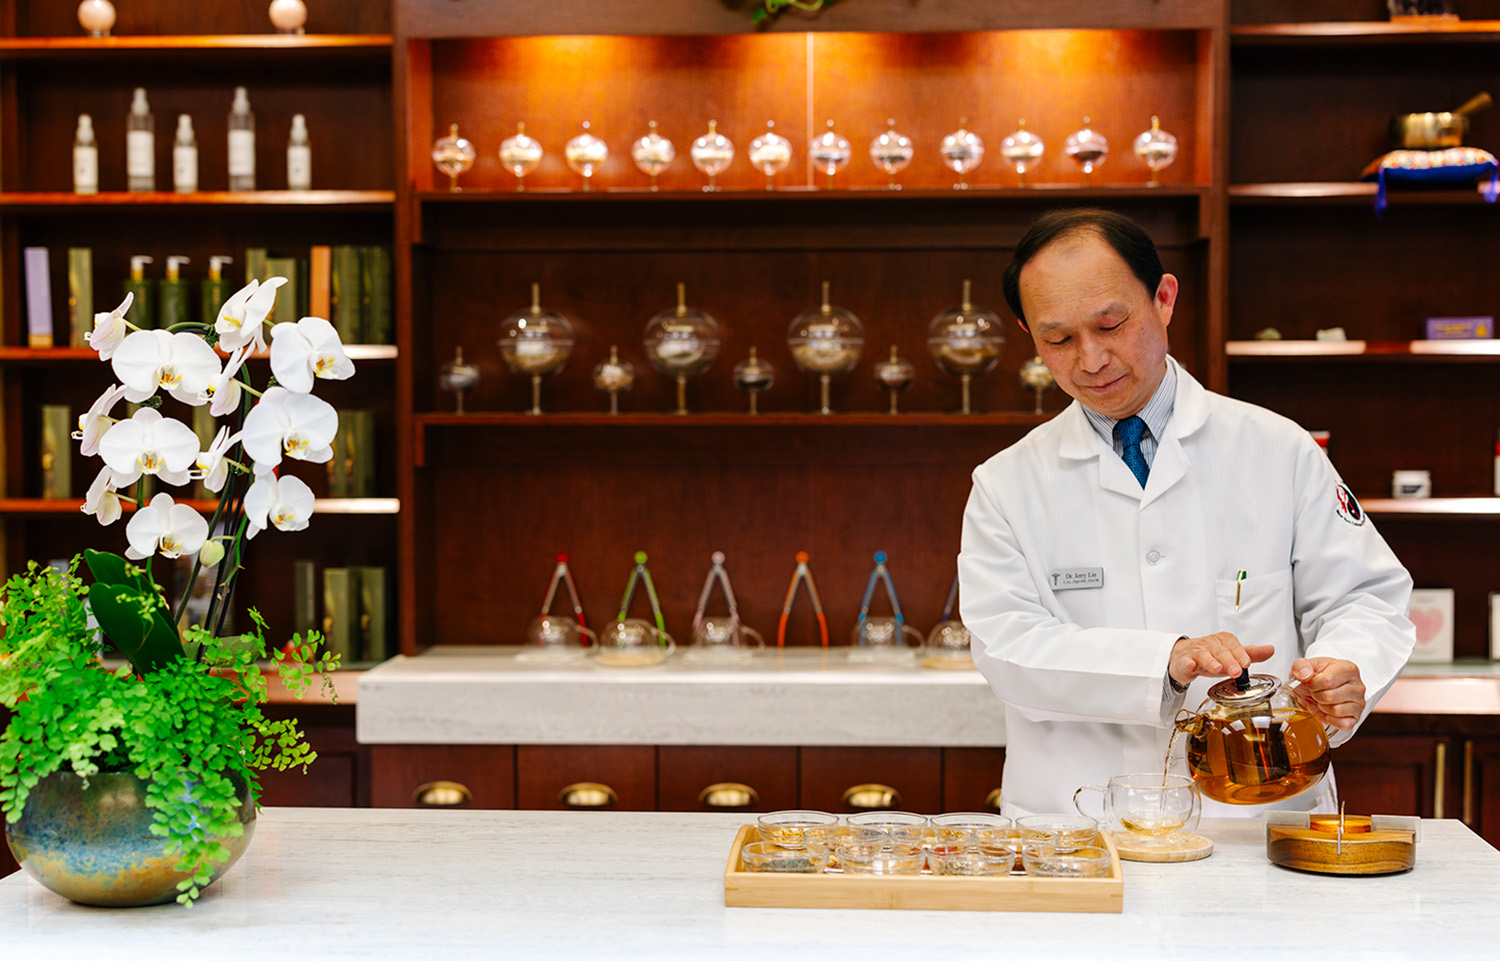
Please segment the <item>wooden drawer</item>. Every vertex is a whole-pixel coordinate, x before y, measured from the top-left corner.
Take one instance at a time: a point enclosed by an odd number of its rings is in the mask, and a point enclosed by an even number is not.
[[[518,806],[523,809],[569,809],[592,808],[637,811],[656,810],[656,748],[651,746],[569,745],[523,745],[516,748],[516,786]]]
[[[377,807],[453,806],[492,809],[516,808],[515,747],[489,745],[374,745],[369,748],[371,776],[371,805]]]
[[[1000,791],[1005,752],[1003,748],[944,748],[943,753],[943,807],[945,811],[999,811]]]
[[[794,808],[798,803],[797,777],[798,753],[796,747],[688,746],[663,746],[658,749],[658,807],[664,811],[767,811]],[[737,784],[750,788],[749,796],[740,793]]]
[[[261,805],[273,806],[355,807],[369,805],[368,764],[368,749],[356,742],[353,706],[305,705],[273,705],[263,709],[272,718],[288,714],[296,717],[308,743],[319,756],[304,774],[300,767],[283,771],[267,770],[261,774]]]
[[[942,813],[942,748],[802,747],[800,752],[801,807],[848,814],[863,809],[896,808],[927,814]],[[869,785],[858,793],[865,796],[846,799],[852,789]],[[882,788],[890,788],[895,794],[883,800],[876,795],[883,793]]]

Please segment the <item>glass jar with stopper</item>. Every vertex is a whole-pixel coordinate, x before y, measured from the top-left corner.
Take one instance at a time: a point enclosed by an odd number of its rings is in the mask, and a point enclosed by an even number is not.
[[[997,364],[1004,342],[1000,319],[993,311],[973,306],[971,299],[971,281],[965,278],[962,289],[962,300],[959,307],[943,311],[933,318],[928,329],[927,344],[937,368],[950,375],[959,377],[961,382],[961,414],[971,414],[971,381],[974,376],[987,373]]]
[[[1178,153],[1178,144],[1176,136],[1161,130],[1158,116],[1152,116],[1150,129],[1137,136],[1133,143],[1134,152],[1150,170],[1147,187],[1158,187],[1157,173],[1173,163]]]
[[[436,168],[450,179],[449,190],[456,193],[461,190],[458,184],[458,176],[468,171],[474,163],[477,155],[475,149],[470,141],[460,135],[458,125],[450,123],[449,134],[434,141],[431,152],[431,157]]]
[[[752,345],[748,359],[737,363],[733,370],[733,377],[736,387],[748,394],[748,414],[753,415],[758,414],[757,399],[759,393],[770,388],[774,382],[774,370],[771,364],[758,358],[757,349]]]
[[[568,166],[582,177],[582,191],[590,191],[593,174],[608,158],[609,152],[607,144],[591,132],[589,121],[583,121],[581,133],[568,141],[564,150],[564,157]]]
[[[1045,145],[1042,139],[1026,129],[1026,122],[1023,117],[1018,124],[1018,129],[1003,140],[1000,149],[1001,155],[1008,165],[1018,174],[1019,186],[1026,187],[1026,174],[1039,163],[1044,155]]]
[[[895,181],[895,175],[905,169],[911,162],[915,154],[914,147],[910,138],[896,131],[894,118],[887,118],[887,128],[870,143],[869,152],[874,164],[888,176],[887,190],[899,190],[903,187]]]
[[[818,374],[820,383],[820,414],[831,414],[829,394],[831,375],[848,372],[858,363],[864,343],[863,327],[858,318],[847,309],[832,305],[829,298],[830,282],[823,281],[821,306],[803,311],[792,320],[788,330],[788,343],[795,363],[803,372]]]
[[[655,369],[677,379],[677,414],[687,414],[686,397],[686,379],[705,370],[717,356],[721,343],[719,326],[712,316],[701,310],[685,305],[685,283],[677,283],[678,301],[676,307],[661,311],[652,317],[646,326],[643,343],[648,359]]]
[[[1039,355],[1023,363],[1020,372],[1020,379],[1022,384],[1034,392],[1035,400],[1034,414],[1044,414],[1042,395],[1049,389],[1055,386],[1055,377]]]
[[[526,134],[524,122],[518,122],[516,134],[502,141],[498,153],[501,163],[516,179],[516,192],[525,192],[524,178],[537,168],[545,153],[539,141]]]
[[[874,374],[876,380],[889,395],[889,413],[893,415],[899,413],[897,396],[909,387],[915,377],[915,368],[913,364],[899,355],[897,345],[891,345],[889,359],[880,361],[875,365]]]
[[[632,144],[631,154],[636,167],[650,178],[649,188],[653,193],[659,190],[657,179],[658,175],[669,167],[676,155],[674,144],[668,139],[659,134],[657,130],[657,124],[654,120],[648,122],[648,132]]]
[[[752,164],[767,177],[766,187],[768,191],[774,189],[774,177],[790,162],[793,150],[791,142],[786,138],[774,132],[774,121],[767,121],[767,130],[750,141],[748,156]]]
[[[728,138],[718,132],[716,120],[710,120],[707,132],[694,140],[690,148],[690,158],[694,166],[701,172],[709,177],[708,184],[703,187],[704,192],[714,192],[719,189],[716,183],[716,177],[730,165],[734,156],[734,145]]]
[[[634,366],[629,361],[621,361],[618,356],[616,345],[611,345],[609,358],[596,365],[593,371],[593,380],[596,387],[600,390],[608,393],[610,397],[610,415],[619,414],[618,403],[618,395],[631,389],[635,380]]]
[[[983,140],[978,135],[967,129],[968,117],[961,118],[959,129],[945,136],[940,144],[940,153],[946,166],[958,175],[958,180],[953,189],[961,190],[968,189],[966,174],[976,168],[982,160],[985,152]]]
[[[831,190],[833,186],[833,177],[847,165],[852,155],[850,142],[834,130],[834,121],[829,119],[825,132],[813,140],[809,148],[809,154],[814,166],[826,175],[825,187]]]
[[[438,373],[438,383],[443,390],[456,393],[456,414],[465,414],[465,395],[477,387],[480,377],[478,368],[464,361],[463,346],[457,344],[453,360],[441,366]]]
[[[1095,169],[1103,164],[1108,154],[1108,141],[1104,136],[1090,127],[1090,117],[1084,116],[1082,128],[1069,135],[1065,142],[1064,153],[1078,163],[1083,172],[1086,185],[1091,185],[1091,176]]]
[[[541,415],[540,396],[542,379],[561,370],[570,354],[574,343],[572,325],[562,314],[541,308],[539,284],[533,283],[531,288],[532,300],[530,307],[514,312],[503,320],[500,328],[499,347],[502,358],[511,370],[530,377],[532,385],[532,403],[528,414]]]

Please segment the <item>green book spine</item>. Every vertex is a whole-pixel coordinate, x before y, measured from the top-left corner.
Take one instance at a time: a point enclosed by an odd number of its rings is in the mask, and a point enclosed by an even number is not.
[[[339,655],[344,663],[352,661],[359,653],[360,647],[357,629],[356,595],[351,571],[347,568],[326,568],[323,575],[324,591],[324,610],[323,627],[328,651]]]
[[[294,323],[302,316],[298,312],[303,286],[299,281],[298,259],[290,257],[267,257],[265,261],[266,277],[285,277],[288,282],[277,291],[274,307],[269,319],[273,323],[289,322]]]
[[[389,629],[389,597],[387,589],[388,577],[386,568],[375,566],[350,568],[358,582],[359,606],[358,610],[361,635],[361,659],[368,661],[382,662],[392,655],[388,647]]]
[[[361,256],[363,265],[362,278],[366,286],[363,298],[362,324],[363,344],[389,344],[394,342],[391,305],[392,289],[392,270],[390,250],[383,246],[362,247]]]
[[[331,443],[333,455],[326,465],[328,488],[327,496],[335,498],[350,497],[349,449],[352,417],[350,411],[344,411],[339,416],[339,425]]]
[[[374,412],[370,410],[353,410],[349,412],[349,426],[347,458],[348,495],[352,497],[371,497],[375,495],[375,429]]]
[[[48,499],[65,499],[71,495],[71,452],[70,436],[73,425],[71,408],[64,405],[44,405],[41,410],[42,420],[41,464],[42,470],[42,497]]]
[[[245,251],[245,282],[265,280],[268,275],[266,271],[267,249],[258,247],[247,247]]]
[[[318,629],[317,606],[316,564],[310,560],[294,560],[293,565],[293,631],[305,640],[309,632]]]
[[[91,248],[70,247],[68,251],[68,302],[70,322],[70,345],[74,347],[88,347],[86,337],[92,332],[94,319],[92,256]]]
[[[335,246],[332,251],[331,294],[331,321],[336,329],[342,342],[346,344],[358,343],[361,335],[361,260],[359,248],[351,246]]]

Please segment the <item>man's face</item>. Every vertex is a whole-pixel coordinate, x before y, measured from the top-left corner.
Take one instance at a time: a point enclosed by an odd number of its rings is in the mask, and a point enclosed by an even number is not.
[[[1139,412],[1150,399],[1164,377],[1168,327],[1177,295],[1177,278],[1166,273],[1153,295],[1147,292],[1119,254],[1098,234],[1087,231],[1055,242],[1033,257],[1020,272],[1019,285],[1021,299],[1037,351],[1063,390],[1086,407],[1117,420]]]

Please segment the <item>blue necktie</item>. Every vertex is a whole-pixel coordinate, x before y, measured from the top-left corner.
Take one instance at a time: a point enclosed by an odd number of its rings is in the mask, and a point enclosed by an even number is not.
[[[1141,450],[1140,442],[1147,429],[1141,417],[1134,415],[1117,422],[1115,430],[1123,445],[1122,458],[1144,489],[1150,469]]]

